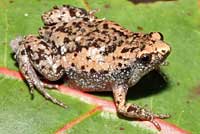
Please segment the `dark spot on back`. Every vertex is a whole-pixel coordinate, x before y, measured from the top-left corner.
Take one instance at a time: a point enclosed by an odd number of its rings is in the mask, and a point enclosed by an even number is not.
[[[122,64],[120,63],[117,64],[119,65],[117,66],[122,67]]]
[[[113,41],[116,41],[117,39],[117,37],[115,35],[113,38]]]
[[[72,25],[76,25],[78,23],[76,22],[72,22]]]
[[[86,59],[88,60],[92,59],[90,57],[86,56]]]
[[[106,22],[104,25],[103,23],[103,28],[106,29],[108,29],[108,24]]]
[[[107,35],[108,31],[105,31],[105,30],[101,32],[102,34]]]
[[[66,29],[62,26],[59,27],[54,31],[59,32],[57,31],[65,33],[67,29]]]
[[[83,18],[84,21],[89,21],[89,18]]]
[[[130,52],[133,52],[135,49],[135,47],[132,47],[130,50]]]
[[[92,68],[91,70],[90,68],[90,73],[96,73],[96,70]]]
[[[75,41],[76,46],[76,50],[75,50],[77,53],[82,51],[83,46],[82,46],[77,42]],[[86,46],[85,48],[87,49]]]
[[[74,57],[78,56],[77,55],[77,53],[74,53]]]
[[[73,16],[71,17],[75,16],[76,12],[74,9],[69,9],[70,16]]]
[[[63,19],[61,17],[57,17],[59,18],[57,19],[61,21]]]
[[[111,45],[107,47],[106,47],[104,52],[103,55],[108,55],[109,53],[113,53],[116,49],[116,45]]]
[[[113,31],[119,34],[119,36],[125,36],[127,39],[127,35],[123,34],[125,33],[117,29],[113,28],[111,28]]]
[[[79,23],[76,23],[75,27],[81,28],[81,26],[82,22],[77,22]]]
[[[81,69],[84,70],[85,68],[84,64],[83,66],[82,64]]]
[[[76,65],[73,63],[71,63],[71,66],[74,67]]]
[[[92,45],[93,46],[96,48],[100,48],[100,45],[97,44],[97,42],[93,42]]]
[[[109,71],[107,70],[102,70],[104,71],[100,71],[100,73],[105,74],[109,73]]]
[[[129,51],[130,48],[126,48],[126,47],[122,49],[121,52],[121,53],[125,53]]]
[[[52,32],[55,28],[55,26],[53,26],[49,29],[51,29]]]
[[[69,43],[70,42],[69,38],[65,37],[64,39],[64,43]]]
[[[124,41],[122,40],[121,39],[118,43],[118,46],[121,46],[122,45]]]
[[[100,39],[102,38],[97,38],[97,41],[102,42],[106,41],[102,39]]]

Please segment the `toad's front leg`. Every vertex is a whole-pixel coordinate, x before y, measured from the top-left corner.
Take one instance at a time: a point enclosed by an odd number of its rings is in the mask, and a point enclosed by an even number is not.
[[[124,84],[125,85],[121,85],[115,84],[113,87],[113,93],[115,101],[115,103],[117,110],[118,113],[126,117],[133,118],[135,118],[143,120],[152,122],[156,127],[159,130],[161,130],[159,123],[155,121],[155,118],[162,118],[160,119],[167,118],[171,117],[167,114],[155,114],[150,111],[139,106],[138,105],[126,103],[126,96],[128,89],[128,85]]]
[[[38,38],[34,36],[29,36],[23,39],[15,40],[12,42],[11,43],[11,47],[12,47],[16,57],[17,63],[18,61],[19,68],[21,72],[25,78],[30,88],[30,93],[33,94],[33,91],[34,87],[48,100],[56,104],[66,108],[66,107],[64,104],[53,97],[45,90],[45,87],[51,88],[55,88],[57,86],[53,85],[44,83],[39,79],[37,74],[31,63],[30,58],[27,51],[29,51],[29,53],[34,50],[36,50],[36,48],[31,50],[29,45],[28,50],[26,47],[27,44],[32,45],[32,48],[35,44],[33,43],[37,42]],[[53,73],[53,71],[51,71],[47,73],[49,73],[49,77],[53,76],[54,75],[54,77],[61,77],[57,75],[56,76]],[[44,58],[46,53],[41,54],[44,51],[40,51],[40,54],[44,56]],[[40,69],[40,67],[45,68],[47,68],[47,66],[45,67],[39,66],[38,64],[37,69]],[[42,47],[41,45],[36,45],[38,46]],[[39,72],[41,73],[45,73],[46,72]],[[36,57],[38,56],[34,55],[36,59]],[[45,45],[44,43],[43,45]],[[37,62],[36,60],[35,62]],[[42,69],[40,70],[42,71]]]

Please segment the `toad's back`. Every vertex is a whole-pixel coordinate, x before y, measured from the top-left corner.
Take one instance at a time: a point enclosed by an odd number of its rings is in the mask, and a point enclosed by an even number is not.
[[[128,77],[130,69],[131,64],[131,60],[134,60],[136,53],[133,51],[137,51],[139,38],[142,35],[138,33],[133,33],[123,28],[117,24],[110,21],[99,19],[92,20],[79,18],[79,19],[74,20],[67,23],[59,23],[55,25],[51,26],[46,26],[40,31],[40,35],[48,40],[50,40],[59,50],[62,60],[61,59],[62,64],[66,70],[67,76],[74,80],[76,84],[82,82],[81,87],[94,88],[98,90],[101,89],[105,89],[105,86],[112,81],[117,79],[113,79],[112,73],[116,71],[120,73],[123,72],[124,75],[119,77],[123,80],[128,79],[123,77],[124,76]],[[126,72],[121,71],[126,69]],[[94,84],[98,82],[98,85]],[[83,84],[87,84],[84,87]],[[99,85],[101,87],[96,87]]]
[[[68,23],[59,23],[53,26],[44,27],[40,32],[40,35],[44,36],[55,44],[58,49],[59,47],[62,58],[63,64],[65,68],[74,68],[77,70],[87,71],[88,72],[110,71],[127,67],[130,63],[130,59],[134,59],[135,55],[134,51],[138,48],[137,43],[137,39],[134,40],[134,38],[140,35],[137,33],[133,33],[123,28],[117,24],[110,21],[103,20],[97,19],[91,21],[87,19],[81,19],[77,19],[72,21]]]

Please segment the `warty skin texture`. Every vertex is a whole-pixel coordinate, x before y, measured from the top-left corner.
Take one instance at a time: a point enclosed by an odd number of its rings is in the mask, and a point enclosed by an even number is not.
[[[135,104],[126,103],[126,95],[129,87],[133,86],[146,74],[158,67],[166,59],[170,52],[170,48],[168,44],[164,42],[163,36],[160,32],[142,33],[136,33],[124,28],[115,22],[95,17],[93,11],[89,12],[83,9],[67,5],[56,7],[42,15],[44,26],[39,29],[39,35],[28,35],[22,38],[18,38],[10,43],[15,53],[16,59],[19,65],[19,68],[29,85],[31,93],[32,95],[34,87],[47,99],[63,107],[66,107],[66,105],[48,94],[45,87],[51,88],[55,88],[58,86],[45,83],[40,80],[37,73],[39,73],[45,78],[50,81],[55,81],[65,77],[68,77],[68,85],[87,92],[112,91],[113,93],[115,103],[118,113],[127,117],[150,121],[160,130],[159,124],[153,119],[158,118],[168,118],[169,114],[156,114]]]

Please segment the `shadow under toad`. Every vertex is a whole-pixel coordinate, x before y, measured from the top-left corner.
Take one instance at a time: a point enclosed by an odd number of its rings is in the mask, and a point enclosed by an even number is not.
[[[162,72],[157,70],[155,70],[146,75],[134,86],[129,88],[127,95],[127,100],[136,100],[140,98],[148,97],[162,92],[166,90],[169,84],[169,82],[166,75]],[[91,92],[90,94],[96,95],[99,96],[107,96],[105,97],[113,96],[112,92]]]

